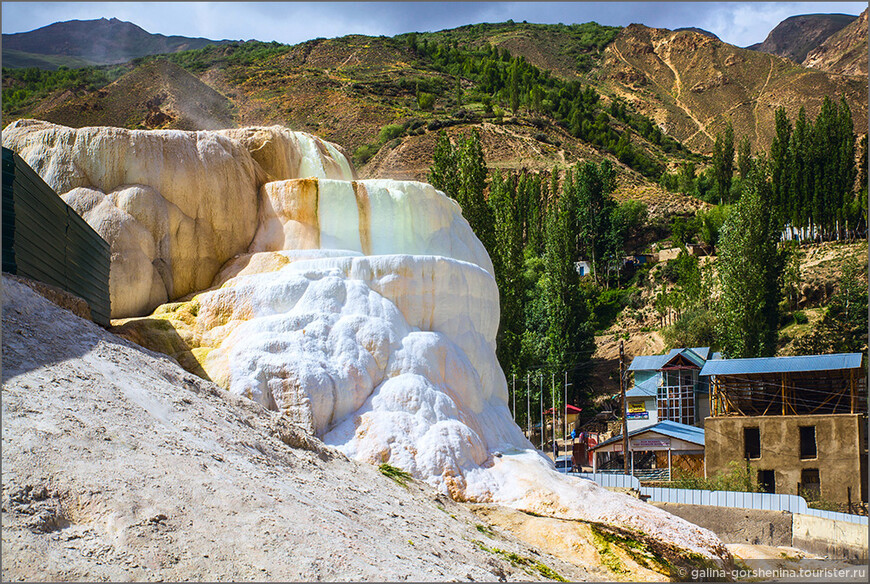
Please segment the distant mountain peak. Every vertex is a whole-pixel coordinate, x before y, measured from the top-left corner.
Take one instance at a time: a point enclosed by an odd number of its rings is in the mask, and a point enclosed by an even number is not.
[[[201,38],[192,38],[149,33],[134,23],[113,18],[104,18],[89,20],[72,20],[54,23],[28,32],[1,35],[4,54],[4,66],[15,66],[17,54],[6,51],[16,51],[30,55],[49,55],[82,59],[93,64],[112,64],[125,62],[137,57],[200,48],[207,45],[225,42]]]
[[[802,64],[806,67],[811,67],[834,73],[857,75],[868,75],[868,12],[866,8],[858,18],[838,32],[830,36],[818,47],[809,53]]]
[[[824,41],[844,28],[854,21],[857,17],[853,15],[839,14],[807,14],[792,16],[785,19],[776,26],[762,43],[757,43],[746,48],[787,58],[796,63],[802,63],[809,53],[821,45]]]

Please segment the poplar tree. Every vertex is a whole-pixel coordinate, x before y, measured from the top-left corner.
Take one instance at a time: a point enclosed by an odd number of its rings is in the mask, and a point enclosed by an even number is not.
[[[730,202],[730,188],[732,181],[734,166],[734,137],[733,128],[730,120],[725,129],[724,134],[717,134],[714,146],[712,158],[715,179],[719,194],[720,204],[724,202]]]
[[[428,175],[428,182],[458,202],[462,210],[463,217],[468,221],[472,229],[492,257],[495,245],[492,212],[486,201],[485,194],[487,170],[477,130],[475,129],[468,138],[459,137],[455,146],[443,131],[440,135],[433,154],[433,162]]]
[[[495,274],[500,296],[501,315],[497,337],[497,355],[502,368],[507,373],[518,372],[524,323],[523,301],[525,293],[522,275],[523,265],[522,232],[519,217],[517,180],[515,176],[503,177],[500,171],[496,171],[492,178],[488,202],[492,210],[494,221],[495,250],[499,268]]]
[[[741,358],[771,356],[775,353],[778,332],[782,274],[785,262],[783,253],[778,248],[780,225],[775,215],[770,212],[773,194],[763,166],[756,163],[749,173],[743,194],[733,208],[721,230],[718,262],[721,296],[718,303],[719,321],[718,339],[727,358]]]
[[[737,158],[737,164],[738,170],[741,180],[746,180],[751,167],[752,162],[750,142],[748,136],[743,136],[739,143]]]

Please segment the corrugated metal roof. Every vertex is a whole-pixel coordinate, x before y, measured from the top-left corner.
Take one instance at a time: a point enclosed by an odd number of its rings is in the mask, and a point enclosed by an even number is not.
[[[660,376],[657,375],[638,384],[626,391],[626,397],[653,397],[657,395],[657,390],[660,380]]]
[[[706,360],[709,358],[710,351],[710,347],[695,347],[688,349],[698,355],[701,359]]]
[[[817,371],[827,371],[860,368],[862,360],[862,353],[847,353],[841,354],[780,357],[712,360],[707,361],[699,375],[730,375],[772,373],[783,373]]]
[[[663,421],[651,426],[645,427],[629,432],[629,439],[648,432],[654,432],[695,444],[703,446],[705,444],[704,429],[697,427],[683,424],[671,421]],[[622,440],[622,435],[620,434],[609,439],[595,446],[593,450],[612,443]]]
[[[683,354],[687,359],[701,367],[710,356],[710,347],[695,347],[686,349],[673,349],[666,354],[661,355],[639,356],[635,357],[628,369],[629,371],[646,370],[659,370],[669,361],[679,354]]]
[[[658,370],[668,361],[673,357],[679,353],[679,349],[672,349],[668,354],[658,355],[638,356],[633,359],[631,364],[628,369],[629,371],[644,370]]]

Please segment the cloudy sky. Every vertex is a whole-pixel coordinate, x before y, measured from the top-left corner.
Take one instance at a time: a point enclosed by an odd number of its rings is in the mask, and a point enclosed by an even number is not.
[[[433,31],[478,22],[526,21],[540,23],[579,23],[595,21],[601,24],[623,26],[635,22],[661,28],[698,27],[711,31],[727,42],[741,46],[763,41],[769,31],[782,20],[793,15],[819,13],[859,14],[868,4],[860,2],[571,2],[248,2],[167,2],[163,3],[67,2],[4,2],[2,6],[2,33],[26,32],[58,21],[78,19],[115,18],[132,22],[152,33],[219,39],[276,41],[293,44],[316,37],[333,37],[353,33],[390,36],[411,31]]]

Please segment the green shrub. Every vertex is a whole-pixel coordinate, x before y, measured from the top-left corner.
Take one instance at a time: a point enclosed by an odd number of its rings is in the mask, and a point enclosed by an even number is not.
[[[667,486],[675,488],[721,491],[763,492],[757,481],[757,469],[752,468],[746,461],[730,461],[728,471],[720,471],[711,477],[705,478],[699,477],[685,473],[679,469],[674,469],[675,479]]]
[[[369,161],[378,151],[378,146],[373,144],[366,144],[357,148],[354,153],[353,156],[355,164],[359,165],[363,165]]]
[[[430,111],[433,109],[435,100],[435,95],[425,92],[419,92],[417,96],[417,100],[418,106],[421,110],[426,111]]]
[[[379,143],[384,144],[403,135],[406,129],[399,125],[392,124],[383,127],[379,133]]]
[[[409,473],[387,463],[382,463],[378,468],[383,475],[393,480],[399,484],[406,487],[408,482],[412,478]]]

